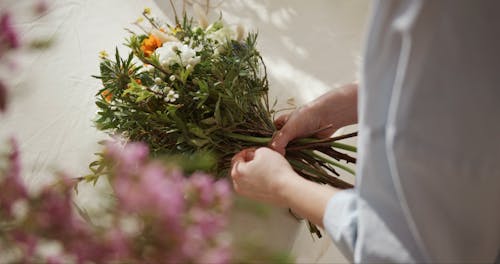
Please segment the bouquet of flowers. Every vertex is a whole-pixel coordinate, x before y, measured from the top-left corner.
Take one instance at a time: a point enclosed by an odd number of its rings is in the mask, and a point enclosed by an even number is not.
[[[58,184],[45,187],[37,193],[30,193],[21,177],[19,155],[15,142],[13,142],[13,149],[7,158],[0,161],[7,161],[0,169],[0,253],[0,263],[229,263],[231,259],[231,245],[224,232],[231,203],[231,192],[229,182],[222,180],[216,181],[207,174],[197,173],[187,177],[178,170],[167,166],[162,162],[148,159],[148,147],[140,143],[130,143],[123,147],[115,144],[108,145],[104,152],[104,160],[109,163],[110,183],[114,191],[115,198],[109,207],[91,216],[74,204],[72,196],[76,181],[62,175],[62,179]]]
[[[122,58],[117,49],[113,58],[101,53],[100,76],[94,76],[102,80],[103,87],[98,91],[96,103],[99,109],[96,124],[99,129],[133,140],[148,143],[153,154],[189,154],[205,151],[214,153],[218,161],[212,172],[222,177],[226,176],[232,156],[244,148],[268,145],[276,129],[272,116],[275,112],[269,102],[268,95],[269,86],[264,62],[256,46],[257,34],[245,34],[242,27],[231,28],[220,19],[210,24],[204,12],[198,12],[198,23],[185,15],[182,20],[176,15],[174,24],[168,24],[152,16],[150,9],[145,9],[142,16],[149,26],[136,22],[142,32],[136,33],[131,30],[125,45],[130,49],[128,56]],[[335,176],[337,167],[354,174],[349,167],[338,161],[355,162],[354,158],[342,151],[356,152],[356,148],[336,141],[356,135],[351,134],[322,140],[312,138],[296,140],[290,143],[285,156],[296,171],[307,179],[341,188],[348,188],[353,186]]]

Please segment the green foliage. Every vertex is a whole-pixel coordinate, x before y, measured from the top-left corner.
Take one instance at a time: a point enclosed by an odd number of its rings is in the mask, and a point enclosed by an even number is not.
[[[210,39],[206,38],[203,31],[194,31],[188,26],[179,37],[195,39],[194,45],[204,47],[197,55],[202,59],[189,71],[177,64],[167,68],[160,65],[158,58],[145,56],[140,47],[140,39],[147,37],[132,35],[127,44],[132,49],[126,59],[121,59],[117,49],[114,60],[105,58],[100,65],[101,75],[95,77],[102,80],[103,88],[98,92],[96,104],[99,109],[96,124],[99,129],[115,134],[125,135],[130,141],[142,141],[148,144],[155,155],[184,153],[196,153],[200,151],[208,151],[215,154],[219,162],[214,170],[223,176],[229,164],[229,160],[237,151],[255,144],[231,138],[228,133],[238,133],[260,137],[270,137],[275,129],[272,122],[267,98],[268,84],[262,60],[255,46],[257,35],[251,33],[243,43],[233,40],[223,45],[219,54],[214,54],[218,46]],[[169,87],[180,96],[175,102],[165,102],[164,91],[151,89],[158,77],[166,87]],[[132,63],[134,57],[154,67],[148,71],[144,71],[140,63]],[[105,93],[111,93],[113,98],[108,102],[105,98]]]
[[[268,92],[269,86],[264,62],[256,46],[257,34],[249,34],[244,38],[234,38],[235,34],[221,21],[216,21],[205,30],[193,25],[192,20],[184,17],[182,23],[167,29],[148,18],[154,29],[148,35],[131,33],[126,43],[130,50],[129,54],[123,59],[116,48],[114,58],[103,58],[100,64],[101,76],[94,76],[102,80],[103,87],[98,91],[96,103],[98,109],[96,127],[113,135],[120,135],[128,140],[145,142],[149,145],[152,155],[193,155],[200,152],[210,153],[217,162],[206,170],[220,177],[227,177],[231,158],[244,148],[267,145],[276,129],[272,121],[272,110],[269,105]],[[292,142],[286,156],[296,171],[305,178],[341,188],[352,186],[331,175],[337,173],[334,167],[353,173],[349,168],[331,159],[355,162],[355,159],[334,149],[344,145],[336,143],[335,138],[324,141],[311,139]],[[353,147],[342,149],[352,151]]]
[[[222,177],[227,177],[232,157],[242,149],[267,145],[276,129],[272,121],[272,115],[275,111],[269,107],[268,91],[269,87],[265,64],[256,47],[257,34],[248,34],[244,39],[241,32],[232,32],[220,19],[205,29],[194,26],[192,20],[185,17],[181,24],[176,16],[176,26],[160,25],[153,19],[144,14],[154,29],[146,34],[137,34],[132,32],[125,45],[130,49],[129,54],[123,59],[116,48],[114,58],[101,57],[100,76],[94,76],[101,79],[103,86],[96,95],[97,114],[96,127],[113,135],[119,135],[130,141],[147,142],[153,156],[168,156],[188,170],[200,169]],[[355,162],[353,158],[335,148],[355,152],[355,148],[334,142],[352,135],[324,140],[307,139],[291,142],[286,157],[296,172],[307,179],[341,188],[348,188],[353,186],[332,175],[337,173],[334,167],[353,173],[349,168],[333,160]],[[108,168],[101,161],[90,164],[91,175],[85,176],[85,180],[95,182],[100,175],[106,175]],[[310,224],[310,230],[320,236],[319,230]]]

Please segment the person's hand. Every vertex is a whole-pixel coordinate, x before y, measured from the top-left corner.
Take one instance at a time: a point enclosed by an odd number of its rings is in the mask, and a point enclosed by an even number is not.
[[[299,108],[291,113],[282,115],[275,120],[275,124],[278,130],[279,129],[273,137],[270,147],[283,155],[285,154],[285,149],[289,142],[294,139],[309,136],[314,136],[320,138],[326,138],[332,135],[338,128],[326,123],[324,117],[321,113],[321,109],[319,109],[312,103]]]
[[[357,123],[357,96],[358,84],[352,83],[339,88],[327,93],[322,96],[289,114],[283,115],[279,117],[275,120],[275,124],[279,131],[275,133],[272,141],[270,147],[283,155],[285,154],[285,149],[289,142],[294,139],[309,136],[314,136],[320,138],[325,138],[330,136],[338,129],[344,126]]]
[[[285,158],[278,153],[268,148],[263,147],[258,149],[246,149],[240,152],[233,157],[231,173],[235,190],[238,194],[254,199],[284,207],[288,206],[285,191],[288,185],[294,182],[301,179],[299,175],[295,173]]]
[[[285,158],[278,153],[268,148],[254,148],[241,151],[233,158],[232,164],[231,175],[235,191],[239,194],[255,200],[258,200],[280,206],[291,208],[296,214],[308,219],[318,226],[323,226],[322,219],[329,200],[335,193],[338,190],[330,186],[316,183],[305,179],[295,173]]]

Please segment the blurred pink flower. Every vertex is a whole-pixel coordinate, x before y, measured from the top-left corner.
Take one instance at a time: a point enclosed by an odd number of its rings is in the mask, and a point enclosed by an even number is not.
[[[10,49],[14,49],[19,48],[20,44],[19,38],[17,33],[14,28],[12,22],[12,18],[10,13],[4,13],[0,15],[0,56],[1,54],[1,50],[5,45],[5,48]]]
[[[220,217],[220,215],[213,211],[200,208],[193,208],[190,212],[190,217],[194,224],[200,228],[201,235],[204,239],[208,239],[213,237],[217,234],[221,232],[226,224],[225,219]]]
[[[122,146],[119,141],[110,141],[106,146],[105,154],[107,158],[112,160],[116,164],[117,170],[117,174],[122,175],[132,174],[136,172],[139,166],[145,162],[149,152],[148,148],[145,144],[141,143],[129,143],[125,145],[127,146]]]
[[[8,91],[7,88],[1,80],[0,81],[0,112],[4,112],[6,110],[7,104]]]
[[[217,204],[220,209],[224,212],[226,212],[232,205],[232,200],[233,190],[228,180],[224,179],[220,179],[214,183],[213,189],[218,199]]]
[[[49,7],[49,6],[46,0],[38,0],[35,4],[35,13],[39,14],[43,14],[47,12]]]
[[[207,206],[212,204],[215,198],[215,193],[213,189],[214,182],[213,178],[205,174],[201,173],[194,173],[189,179],[190,184],[194,189],[195,195],[199,198],[199,202],[200,202],[202,206]]]
[[[14,139],[11,139],[10,142],[12,148],[11,152],[8,157],[8,166],[7,170],[4,175],[0,177],[0,178],[4,177],[3,181],[0,181],[0,188],[2,191],[0,197],[0,212],[4,211],[4,209],[7,216],[12,216],[12,207],[15,202],[19,200],[27,198],[28,194],[27,190],[20,175],[21,167],[19,156],[19,151],[17,143]]]
[[[110,180],[116,195],[116,205],[109,210],[112,226],[105,229],[99,228],[82,220],[74,211],[72,196],[73,182],[66,176],[56,185],[42,189],[39,194],[28,196],[23,183],[19,178],[20,171],[19,156],[15,142],[12,140],[13,148],[9,161],[10,165],[6,177],[0,179],[0,189],[4,195],[0,196],[1,210],[5,210],[4,204],[11,206],[18,198],[18,194],[28,202],[29,208],[25,221],[11,234],[24,254],[21,262],[29,263],[38,257],[33,255],[39,241],[58,241],[63,248],[59,255],[44,258],[45,263],[62,263],[70,257],[78,263],[202,263],[228,263],[230,259],[230,250],[227,243],[221,244],[220,236],[227,223],[227,211],[231,193],[227,181],[214,181],[209,175],[198,173],[188,178],[178,170],[167,169],[162,163],[148,159],[148,147],[138,142],[121,147],[112,144],[106,151],[107,158],[113,165]],[[186,191],[198,193],[197,199],[189,200]],[[18,192],[5,192],[16,188],[24,191]]]
[[[209,250],[207,250],[197,262],[199,263],[214,264],[221,264],[230,263],[231,257],[231,252],[229,248],[225,247],[218,247],[220,248],[216,248]]]

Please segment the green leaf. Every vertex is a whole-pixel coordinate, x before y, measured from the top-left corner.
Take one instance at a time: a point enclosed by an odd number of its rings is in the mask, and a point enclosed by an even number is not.
[[[221,114],[220,105],[221,101],[221,97],[219,97],[215,106],[214,117],[218,125],[223,125],[222,117]]]
[[[95,103],[99,108],[104,109],[108,109],[109,107],[107,104],[102,101],[96,101]]]
[[[188,123],[187,125],[189,132],[195,135],[200,138],[207,139],[208,139],[208,137],[202,129],[196,125],[192,123]]]

